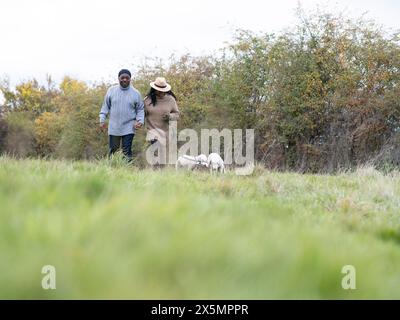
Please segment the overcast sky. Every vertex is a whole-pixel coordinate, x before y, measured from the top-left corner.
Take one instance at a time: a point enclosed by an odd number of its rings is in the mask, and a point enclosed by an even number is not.
[[[115,80],[118,70],[123,67],[131,68],[146,56],[166,58],[173,53],[180,54],[189,52],[195,55],[213,53],[231,39],[233,29],[242,28],[257,31],[277,31],[293,24],[298,0],[200,0],[149,0],[145,1],[107,0],[0,0],[0,78],[8,76],[12,84],[35,77],[41,81],[49,74],[58,82],[65,74],[87,81]],[[346,9],[351,16],[359,16],[364,12],[368,12],[367,16],[390,28],[399,29],[400,0],[340,0],[332,1],[310,0],[300,0],[304,8],[315,8],[317,4],[328,3],[331,8]]]

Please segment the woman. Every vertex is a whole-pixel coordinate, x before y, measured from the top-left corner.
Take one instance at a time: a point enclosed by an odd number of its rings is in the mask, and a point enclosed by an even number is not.
[[[167,83],[165,78],[159,76],[154,82],[150,82],[150,91],[144,99],[145,117],[147,132],[146,140],[153,144],[158,141],[166,150],[168,142],[169,121],[179,119],[179,110],[176,101],[176,97],[171,90],[171,86]]]

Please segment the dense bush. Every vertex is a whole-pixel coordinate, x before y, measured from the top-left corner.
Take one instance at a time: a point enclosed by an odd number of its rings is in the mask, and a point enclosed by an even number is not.
[[[387,35],[372,23],[360,20],[355,22],[343,18],[321,13],[308,16],[300,12],[301,23],[293,30],[279,35],[255,35],[249,32],[240,32],[235,43],[227,49],[227,59],[221,64],[218,85],[219,101],[228,105],[235,111],[237,126],[257,128],[257,157],[271,167],[296,169],[302,171],[332,171],[366,162],[381,152],[382,146],[399,130],[399,116],[400,48],[398,35]]]
[[[7,131],[4,138],[3,143],[4,143],[1,149],[6,153],[12,155],[16,157],[27,157],[36,155],[35,144],[34,128],[34,124],[32,120],[32,116],[30,113],[22,111],[23,112],[11,112],[6,114],[4,120],[7,125]]]

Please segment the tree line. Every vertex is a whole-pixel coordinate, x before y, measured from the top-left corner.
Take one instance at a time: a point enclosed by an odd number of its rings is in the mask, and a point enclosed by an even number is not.
[[[161,74],[172,84],[181,112],[180,129],[225,128],[255,128],[256,160],[269,168],[280,170],[295,170],[301,172],[333,172],[368,163],[384,169],[393,169],[400,165],[400,36],[398,32],[389,32],[371,21],[363,19],[350,19],[342,15],[319,11],[307,14],[299,11],[297,25],[278,34],[252,32],[238,29],[231,42],[221,49],[220,53],[212,56],[173,56],[167,62],[145,63],[137,67],[133,75],[133,85],[145,96],[149,88],[149,82]],[[0,87],[5,101],[0,107],[0,152],[23,157],[46,157],[80,159],[91,159],[104,156],[107,152],[107,137],[98,127],[98,114],[109,83],[90,85],[66,76],[58,86],[50,78],[44,86],[34,79],[19,84],[13,90],[5,80]],[[138,157],[146,146],[143,131],[135,138],[134,151]]]

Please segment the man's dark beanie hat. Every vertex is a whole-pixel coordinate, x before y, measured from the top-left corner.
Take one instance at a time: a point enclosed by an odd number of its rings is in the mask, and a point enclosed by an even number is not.
[[[130,71],[126,69],[123,69],[119,71],[118,76],[119,77],[123,74],[128,74],[129,76],[130,77],[131,77],[131,73]]]

